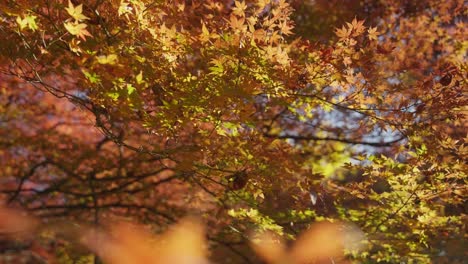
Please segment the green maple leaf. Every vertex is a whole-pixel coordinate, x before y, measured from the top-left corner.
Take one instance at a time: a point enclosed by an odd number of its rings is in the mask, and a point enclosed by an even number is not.
[[[20,27],[21,30],[25,29],[23,28],[28,28],[34,31],[39,28],[38,27],[36,21],[36,19],[37,17],[33,15],[27,15],[26,17],[22,19],[19,15],[16,20],[16,21]]]

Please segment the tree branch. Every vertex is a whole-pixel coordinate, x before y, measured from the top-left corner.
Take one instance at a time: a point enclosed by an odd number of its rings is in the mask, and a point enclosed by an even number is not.
[[[353,145],[365,145],[377,147],[386,147],[391,146],[396,143],[404,139],[406,137],[402,136],[394,140],[386,142],[374,142],[362,141],[350,139],[331,137],[319,137],[311,135],[278,135],[266,133],[264,133],[264,136],[269,138],[284,139],[289,139],[309,141],[333,141],[340,142]]]

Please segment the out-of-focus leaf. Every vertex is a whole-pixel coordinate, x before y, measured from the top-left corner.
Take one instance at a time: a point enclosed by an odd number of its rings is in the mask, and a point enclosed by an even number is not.
[[[286,252],[285,248],[279,239],[268,233],[264,234],[256,235],[257,238],[253,240],[252,245],[257,254],[269,263],[327,263],[336,259],[343,259],[345,250],[359,250],[359,246],[363,238],[362,233],[356,228],[350,225],[346,225],[342,223],[321,222],[315,224],[308,230],[301,235],[290,250]],[[357,246],[349,246],[349,242]]]
[[[26,215],[25,213],[18,210],[4,207],[0,207],[0,234],[13,237],[13,238],[17,238],[21,236],[26,235],[30,232],[37,226],[37,222],[33,218]]]
[[[192,219],[185,219],[165,233],[159,236],[152,236],[149,231],[140,226],[133,225],[126,223],[121,223],[111,227],[111,233],[106,233],[94,230],[87,232],[82,241],[89,249],[96,252],[106,263],[121,264],[146,263],[151,264],[166,264],[170,263],[191,264],[201,264],[208,263],[206,256],[206,244],[203,229],[199,223]]]
[[[278,236],[271,232],[264,232],[263,234],[257,235],[257,237],[253,239],[251,244],[256,253],[263,259],[269,263],[284,263],[287,259],[287,253],[282,240]]]

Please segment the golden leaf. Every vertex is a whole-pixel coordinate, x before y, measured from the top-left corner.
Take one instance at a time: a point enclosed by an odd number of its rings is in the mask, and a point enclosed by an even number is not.
[[[83,23],[73,22],[67,22],[63,24],[65,25],[64,26],[67,30],[67,31],[73,35],[77,36],[84,40],[86,40],[86,36],[92,36],[86,29],[87,25]]]
[[[68,8],[65,8],[69,15],[72,17],[77,21],[89,19],[90,18],[82,14],[82,4],[79,5],[75,7],[71,2],[70,0],[69,0],[68,4]]]

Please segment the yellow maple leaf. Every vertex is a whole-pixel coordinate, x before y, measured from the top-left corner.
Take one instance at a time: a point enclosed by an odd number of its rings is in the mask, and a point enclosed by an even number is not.
[[[231,15],[229,23],[232,29],[241,31],[241,32],[245,31],[246,27],[245,23],[244,25],[245,20],[244,16],[239,19],[235,16]]]
[[[98,56],[97,59],[98,63],[103,64],[108,64],[113,65],[117,63],[118,58],[116,54],[108,54],[110,55],[106,55]]]
[[[378,31],[377,33],[377,29],[376,27],[372,27],[368,29],[368,36],[369,40],[377,40],[377,36],[379,33]]]
[[[283,35],[291,35],[293,32],[291,30],[293,27],[285,21],[284,21],[279,24],[279,26],[280,30]]]
[[[18,15],[16,21],[20,27],[21,30],[25,29],[23,28],[28,28],[32,30],[33,31],[34,31],[39,28],[38,27],[36,23],[36,19],[37,17],[33,15],[28,15],[23,19],[19,16]]]
[[[235,7],[233,9],[233,14],[237,15],[241,17],[244,17],[245,15],[245,11],[247,7],[245,3],[240,1],[235,1]]]
[[[82,14],[82,4],[79,5],[75,7],[71,2],[70,0],[69,0],[68,4],[68,8],[65,8],[69,15],[72,17],[77,21],[89,19],[90,18]]]
[[[202,42],[206,42],[210,40],[210,33],[205,24],[205,23],[202,22],[202,32],[200,38],[200,39]]]
[[[63,24],[65,25],[64,26],[67,30],[67,31],[73,35],[77,36],[84,40],[86,40],[86,36],[92,36],[86,29],[87,25],[83,23],[73,22],[67,22]]]

